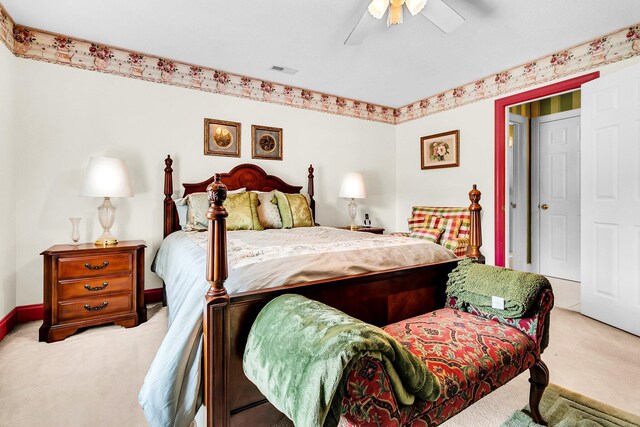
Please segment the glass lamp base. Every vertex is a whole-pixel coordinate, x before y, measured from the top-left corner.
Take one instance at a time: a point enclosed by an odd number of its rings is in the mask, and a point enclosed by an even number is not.
[[[355,221],[356,216],[357,212],[357,203],[354,198],[352,198],[348,206],[349,214],[351,220],[350,229],[354,230],[358,228]]]
[[[111,234],[110,230],[115,220],[115,214],[116,208],[112,205],[109,197],[105,197],[102,205],[98,209],[98,214],[100,222],[103,228],[103,233],[95,242],[96,245],[103,246],[114,245],[118,243],[118,240]]]

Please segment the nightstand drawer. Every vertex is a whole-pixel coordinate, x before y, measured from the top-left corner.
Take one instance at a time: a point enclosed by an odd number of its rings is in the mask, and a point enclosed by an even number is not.
[[[119,273],[132,271],[133,267],[133,255],[130,253],[118,253],[116,254],[109,254],[93,256],[73,257],[62,257],[58,259],[58,277],[61,279],[69,278],[90,277],[101,276],[107,274]]]
[[[124,293],[122,294],[117,294],[78,299],[70,301],[62,301],[58,302],[58,318],[60,322],[64,322],[72,320],[76,321],[89,318],[108,316],[120,313],[127,313],[133,310],[131,293]]]
[[[77,298],[83,298],[97,296],[115,292],[132,291],[132,274],[117,276],[107,276],[95,278],[68,280],[58,282],[58,301],[67,300]]]

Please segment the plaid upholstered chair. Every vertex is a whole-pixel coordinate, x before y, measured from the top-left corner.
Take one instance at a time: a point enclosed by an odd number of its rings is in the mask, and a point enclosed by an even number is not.
[[[470,212],[468,208],[464,207],[442,207],[414,206],[412,209],[412,216],[408,220],[409,233],[393,233],[391,234],[426,239],[440,244],[447,249],[451,250],[458,256],[465,256],[469,244],[470,218]]]

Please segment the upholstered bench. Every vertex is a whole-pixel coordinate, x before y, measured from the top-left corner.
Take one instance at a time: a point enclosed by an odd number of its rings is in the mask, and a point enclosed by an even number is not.
[[[546,425],[538,410],[538,406],[544,390],[548,383],[548,371],[540,356],[545,344],[541,342],[548,315],[553,305],[553,295],[551,289],[541,292],[538,302],[528,317],[519,319],[499,319],[471,306],[465,312],[454,309],[456,299],[450,298],[446,307],[426,314],[389,325],[383,328],[406,348],[421,359],[438,378],[441,390],[439,398],[434,402],[415,401],[413,405],[403,407],[398,404],[392,390],[389,379],[381,362],[375,358],[366,357],[359,359],[349,372],[346,392],[342,401],[340,426],[437,426],[529,368],[531,376],[531,386],[529,402],[533,418],[537,423]]]

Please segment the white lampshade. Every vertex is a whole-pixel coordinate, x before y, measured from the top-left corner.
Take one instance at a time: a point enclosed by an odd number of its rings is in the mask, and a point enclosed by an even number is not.
[[[368,7],[368,10],[371,15],[377,19],[381,19],[386,11],[389,5],[389,0],[372,0]]]
[[[427,0],[405,0],[405,4],[410,13],[414,16],[422,11],[422,10],[425,6],[427,2]]]
[[[344,177],[342,183],[339,193],[339,197],[348,198],[357,198],[362,199],[367,197],[366,193],[363,176],[359,173],[347,173]]]
[[[91,197],[129,197],[133,196],[130,180],[126,164],[123,160],[112,158],[96,158],[92,157],[86,170],[82,187],[80,192],[80,196]]]

